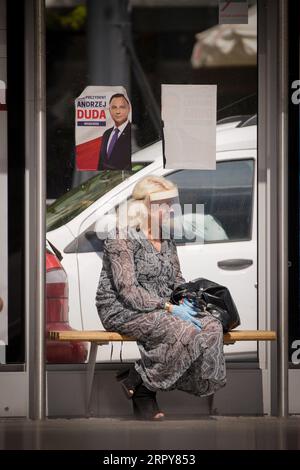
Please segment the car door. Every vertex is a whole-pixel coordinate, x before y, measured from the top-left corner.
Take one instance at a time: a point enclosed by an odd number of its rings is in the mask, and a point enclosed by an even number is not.
[[[240,314],[242,329],[257,329],[257,254],[256,231],[256,211],[255,166],[256,156],[254,152],[236,151],[222,155],[222,160],[217,163],[216,170],[181,170],[164,175],[178,186],[182,209],[185,217],[187,212],[195,211],[196,204],[204,204],[204,243],[184,240],[177,240],[177,247],[183,274],[186,280],[202,277],[212,280],[229,288]],[[235,345],[226,347],[227,352],[238,353],[251,357],[256,350],[256,342],[241,342]],[[186,211],[184,205],[188,208]]]

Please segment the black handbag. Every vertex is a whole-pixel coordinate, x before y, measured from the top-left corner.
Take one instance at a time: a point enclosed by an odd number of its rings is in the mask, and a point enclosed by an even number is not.
[[[192,281],[182,284],[175,289],[172,294],[170,300],[174,304],[179,304],[181,299],[186,298],[192,302],[195,308],[199,311],[199,315],[205,315],[209,314],[213,316],[221,322],[225,333],[235,328],[240,325],[240,319],[238,311],[229,291],[227,287],[218,284],[212,281],[203,278],[199,278]]]

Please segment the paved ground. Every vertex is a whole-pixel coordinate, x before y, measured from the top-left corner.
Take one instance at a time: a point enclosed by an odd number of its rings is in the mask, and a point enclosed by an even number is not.
[[[151,422],[102,418],[78,419],[50,419],[40,423],[22,419],[0,419],[0,449],[41,449],[48,450],[75,449],[79,450],[94,449],[120,449],[124,450],[139,449],[172,449],[176,450],[215,449],[294,449],[300,449],[300,418],[292,417],[287,420],[265,417],[199,417],[180,419],[175,418],[159,422]]]

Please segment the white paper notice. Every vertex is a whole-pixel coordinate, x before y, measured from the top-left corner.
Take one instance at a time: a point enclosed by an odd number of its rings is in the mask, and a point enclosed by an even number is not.
[[[216,169],[216,109],[217,85],[162,85],[162,117],[164,124],[164,131],[166,163],[165,168],[170,169]]]
[[[219,24],[248,24],[248,0],[235,0],[229,1],[223,0],[219,0]]]

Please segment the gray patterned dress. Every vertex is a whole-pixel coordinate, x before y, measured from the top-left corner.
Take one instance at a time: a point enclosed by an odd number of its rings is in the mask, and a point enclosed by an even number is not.
[[[149,389],[155,391],[159,390],[164,391],[176,389],[182,390],[198,396],[208,396],[226,384],[226,376],[223,349],[223,336],[222,325],[215,319],[210,316],[201,317],[202,328],[200,332],[192,323],[184,321],[166,312],[164,306],[174,288],[185,281],[181,275],[175,242],[163,239],[159,253],[141,230],[129,229],[128,238],[105,239],[103,264],[96,296],[96,304],[101,322],[106,329],[135,337],[142,358],[135,363],[136,369],[141,376],[144,383]]]

